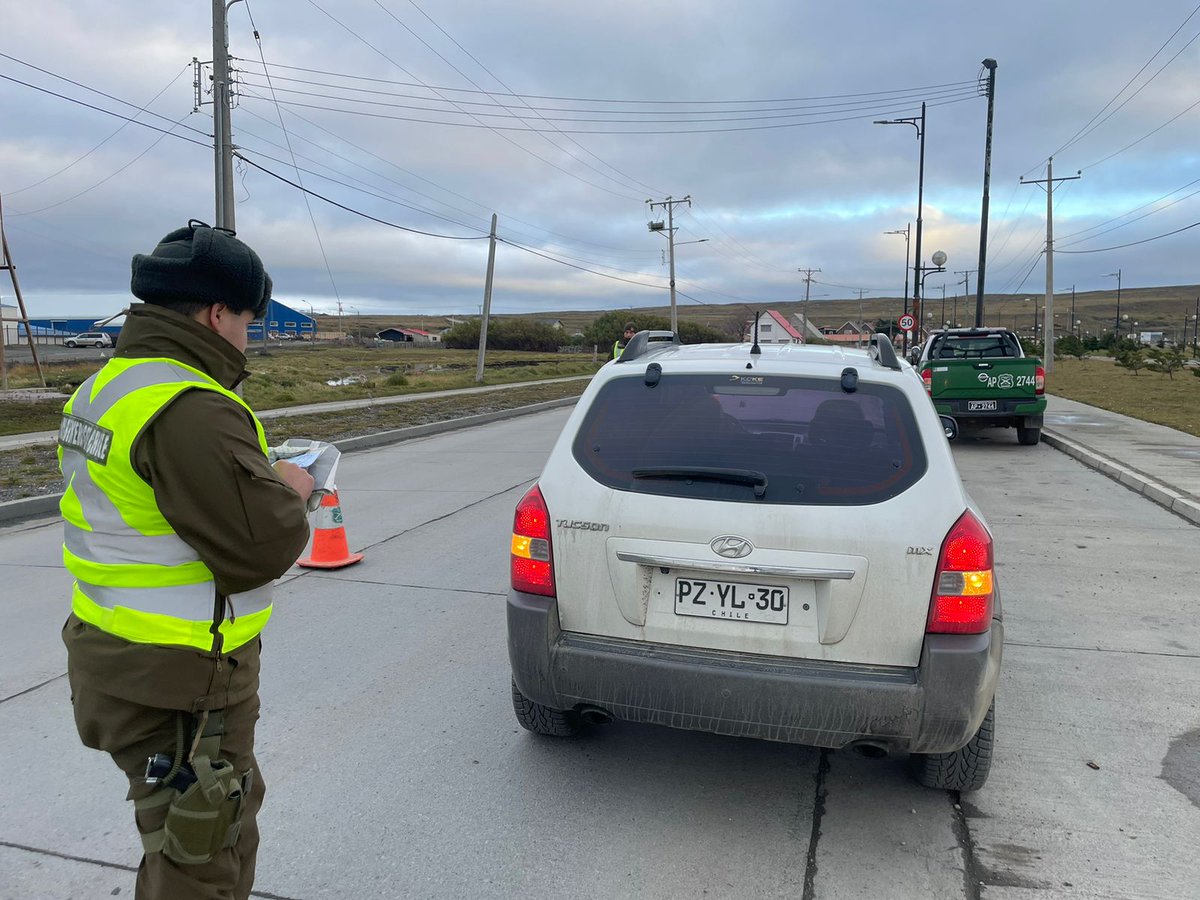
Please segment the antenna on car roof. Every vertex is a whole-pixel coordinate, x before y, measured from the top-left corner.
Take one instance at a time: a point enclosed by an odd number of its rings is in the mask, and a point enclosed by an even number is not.
[[[756,310],[754,314],[754,328],[753,343],[750,352],[753,355],[761,355],[761,349],[759,345],[759,325],[760,311]]]

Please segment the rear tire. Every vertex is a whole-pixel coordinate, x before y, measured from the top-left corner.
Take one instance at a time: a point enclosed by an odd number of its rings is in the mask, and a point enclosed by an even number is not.
[[[977,732],[965,746],[956,751],[942,754],[913,754],[911,758],[916,780],[924,786],[929,788],[967,792],[977,790],[985,784],[989,774],[994,744],[994,699]]]
[[[527,698],[519,691],[514,680],[511,684],[512,701],[517,720],[522,727],[536,734],[558,737],[568,737],[576,735],[580,728],[580,719],[573,711],[555,709],[535,702]]]
[[[105,346],[104,342],[100,341],[96,341],[94,345],[94,347],[98,348],[102,348]]]
[[[1028,446],[1037,445],[1040,441],[1041,431],[1041,427],[1031,427],[1017,426],[1017,433],[1019,444]]]

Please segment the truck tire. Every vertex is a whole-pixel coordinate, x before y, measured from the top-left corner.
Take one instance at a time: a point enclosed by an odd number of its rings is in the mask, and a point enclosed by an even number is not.
[[[512,701],[517,720],[522,727],[536,734],[559,737],[570,737],[578,733],[580,725],[579,717],[572,711],[555,709],[535,702],[525,697],[519,690],[513,680],[511,685]]]
[[[988,778],[994,745],[994,699],[977,732],[965,746],[956,751],[942,754],[913,754],[911,760],[917,781],[925,787],[963,792],[975,791],[982,787]]]
[[[1019,425],[1017,428],[1017,433],[1019,444],[1029,446],[1037,445],[1040,441],[1041,427],[1037,426],[1028,427]]]

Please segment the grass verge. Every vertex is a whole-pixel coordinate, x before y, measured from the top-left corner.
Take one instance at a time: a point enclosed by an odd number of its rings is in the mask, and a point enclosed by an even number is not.
[[[1136,374],[1115,365],[1110,359],[1056,359],[1053,373],[1047,379],[1047,392],[1056,395],[1142,420],[1167,426],[1200,437],[1200,377],[1193,376],[1190,369],[1175,372],[1172,377],[1146,371]]]
[[[315,415],[284,417],[263,422],[269,444],[276,445],[291,436],[332,441],[350,437],[509,409],[580,394],[589,382],[579,381],[514,388],[482,394],[437,398]],[[58,492],[62,486],[53,445],[39,445],[15,450],[0,455],[0,502]]]

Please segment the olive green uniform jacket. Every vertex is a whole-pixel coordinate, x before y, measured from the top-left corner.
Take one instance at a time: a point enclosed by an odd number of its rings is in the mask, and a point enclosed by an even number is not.
[[[186,390],[146,426],[131,448],[135,469],[153,489],[161,512],[183,541],[189,544],[213,573],[217,592],[223,596],[256,588],[284,574],[307,544],[309,531],[304,501],[275,472],[261,451],[253,423],[244,409],[213,391]],[[252,640],[229,655],[186,648],[132,643],[106,633],[71,616],[63,630],[74,681],[82,678],[93,690],[143,706],[190,711],[218,709],[243,701],[257,691],[260,641]],[[246,377],[245,357],[224,338],[183,315],[152,305],[136,305],[128,315],[114,354],[128,358],[169,358],[197,368],[230,390]]]

